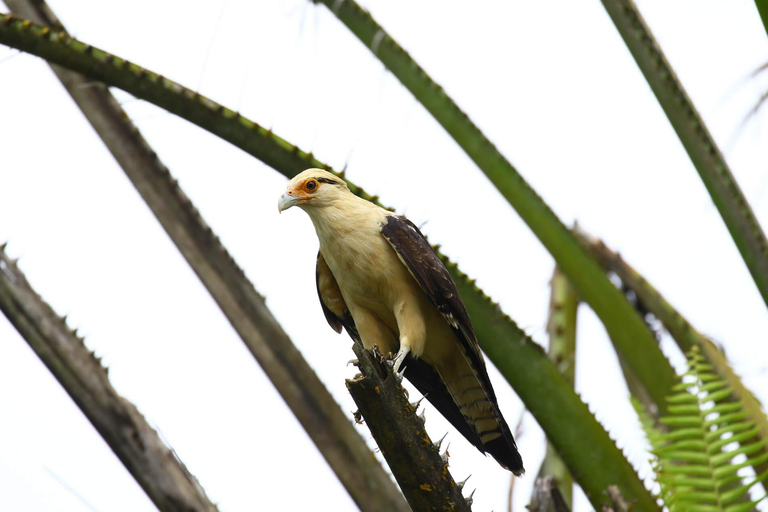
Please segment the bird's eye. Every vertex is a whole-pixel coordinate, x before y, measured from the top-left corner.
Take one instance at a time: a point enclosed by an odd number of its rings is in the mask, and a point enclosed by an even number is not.
[[[308,191],[313,191],[316,189],[317,189],[318,184],[317,183],[315,180],[309,180],[305,185],[305,189]]]

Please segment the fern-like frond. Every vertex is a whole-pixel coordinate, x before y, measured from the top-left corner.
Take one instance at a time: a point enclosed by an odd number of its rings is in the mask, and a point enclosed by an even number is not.
[[[759,501],[751,501],[748,494],[750,488],[768,477],[768,473],[745,477],[740,474],[741,469],[764,461],[768,456],[764,453],[754,456],[765,446],[766,440],[756,440],[759,429],[753,421],[747,421],[741,402],[725,401],[732,393],[731,387],[714,373],[696,346],[688,354],[688,368],[667,399],[669,415],[659,419],[659,429],[639,405],[635,404],[641,423],[651,445],[652,463],[660,489],[660,497],[671,512],[749,512]],[[734,461],[736,457],[747,460]]]

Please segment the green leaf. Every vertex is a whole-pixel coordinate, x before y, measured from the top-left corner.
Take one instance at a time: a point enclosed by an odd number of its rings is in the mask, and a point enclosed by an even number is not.
[[[751,421],[744,421],[746,422],[731,423],[723,426],[714,430],[707,432],[706,437],[707,442],[718,439],[722,436],[727,433],[733,433],[752,428],[755,424]]]
[[[742,503],[734,505],[729,506],[725,508],[725,512],[748,512],[755,508],[757,504],[759,504],[765,497],[764,497],[754,501],[746,503]]]
[[[766,441],[764,439],[763,441],[757,442],[747,446],[743,446],[737,449],[727,452],[715,455],[711,459],[711,464],[716,467],[730,460],[737,455],[742,454],[749,455],[758,451],[765,445]]]
[[[686,512],[722,512],[718,506],[701,504],[687,504],[679,511],[682,512],[683,510]]]
[[[714,392],[710,393],[706,396],[706,400],[711,401],[718,402],[729,396],[732,392],[732,388],[730,386],[726,388],[719,391]]]
[[[703,384],[703,385],[699,387],[700,390],[706,392],[710,392],[714,390],[719,389],[727,385],[724,381],[717,380],[707,384]]]
[[[667,402],[671,404],[678,404],[685,403],[698,404],[698,398],[696,395],[686,391],[687,392],[680,393],[666,397]],[[696,413],[700,412],[698,406],[696,406]]]
[[[716,485],[712,477],[706,478],[697,478],[686,475],[670,475],[670,477],[666,479],[666,482],[679,487],[682,486],[687,486],[704,490],[716,490]]]
[[[746,461],[741,463],[715,468],[712,473],[716,478],[721,479],[727,475],[734,474],[740,469],[752,465],[756,465],[768,461],[768,453],[764,453],[759,456],[749,459]]]
[[[701,491],[686,491],[677,493],[677,500],[680,502],[697,502],[701,501],[708,502],[717,502],[718,496],[717,492]]]
[[[691,404],[688,392],[681,392],[669,398],[680,402],[668,408],[670,416],[659,417],[659,422],[669,427],[669,433],[658,433],[649,418],[642,419],[645,430],[652,434],[653,452],[657,458],[654,468],[661,492],[660,496],[670,512],[688,512],[695,509],[689,505],[696,505],[703,509],[714,507],[721,511],[723,505],[730,504],[743,500],[743,495],[752,486],[763,480],[768,472],[746,484],[738,474],[739,469],[748,465],[757,467],[768,454],[763,449],[767,441],[759,439],[750,443],[761,430],[751,421],[740,421],[744,416],[740,402],[731,403],[704,409],[704,405],[711,403],[708,397],[727,397],[730,393],[730,387],[722,380],[713,380],[699,388],[702,398]],[[700,382],[699,370],[707,365],[699,364],[701,357],[698,346],[693,346],[688,354],[690,370],[685,380],[693,379]],[[726,464],[736,456],[744,454],[748,458],[743,464]],[[732,444],[738,446],[734,450],[723,452],[724,447]],[[714,431],[706,430],[717,426]]]
[[[709,448],[711,452],[719,451],[725,446],[731,443],[736,442],[741,443],[754,437],[759,431],[759,427],[753,427],[753,428],[739,434],[734,435],[728,438],[719,440],[715,442],[710,444]]]
[[[748,484],[733,490],[728,491],[722,494],[720,499],[721,503],[727,505],[732,503],[739,498],[748,492],[749,489],[758,483],[764,481],[768,477],[768,473],[765,473],[754,479]]]
[[[706,453],[695,451],[680,450],[678,451],[671,451],[663,453],[663,460],[678,460],[690,462],[706,463],[710,461]]]
[[[713,419],[704,421],[704,427],[708,429],[713,426],[724,425],[745,419],[747,416],[746,412],[742,411],[737,412],[723,415]]]
[[[732,403],[724,403],[718,404],[711,408],[706,410],[707,413],[714,412],[721,414],[734,412],[739,410],[743,408],[743,404],[740,402],[734,402]]]
[[[707,443],[701,439],[701,435],[699,435],[699,439],[689,439],[679,440],[671,443],[658,450],[654,451],[661,456],[665,456],[668,452],[676,450],[694,450],[705,451],[707,448]]]
[[[667,408],[670,414],[678,414],[697,415],[701,413],[701,410],[697,402],[692,404],[678,405],[671,405]]]
[[[659,439],[665,441],[672,441],[680,439],[688,439],[690,438],[701,439],[701,428],[679,428],[659,435]]]
[[[682,465],[678,466],[672,465],[668,465],[664,466],[663,471],[665,473],[672,474],[695,475],[704,475],[708,476],[712,474],[712,469],[709,465],[697,464],[693,464],[689,465]]]
[[[702,422],[701,418],[697,416],[681,416],[679,417],[671,416],[669,417],[664,417],[659,419],[660,423],[667,425],[674,426],[685,426],[689,427],[696,426],[700,426]]]

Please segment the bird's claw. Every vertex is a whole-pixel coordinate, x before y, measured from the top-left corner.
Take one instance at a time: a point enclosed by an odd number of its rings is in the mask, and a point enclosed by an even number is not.
[[[398,352],[395,357],[393,365],[393,371],[398,377],[402,378],[404,374],[406,368],[401,366],[405,359],[410,352],[410,348],[402,346]]]

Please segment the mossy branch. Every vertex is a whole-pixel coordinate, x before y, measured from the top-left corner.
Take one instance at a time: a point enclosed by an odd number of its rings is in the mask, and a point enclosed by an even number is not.
[[[359,377],[346,381],[347,387],[408,502],[414,511],[471,511],[471,498],[465,499],[462,495],[462,486],[457,484],[449,472],[447,454],[443,457],[439,452],[440,446],[433,444],[425,429],[424,420],[416,415],[415,405],[409,402],[398,377],[393,374],[391,366],[384,361],[378,351],[372,352],[366,350],[356,342],[353,347],[358,358],[357,365],[362,373]]]
[[[731,390],[731,402],[739,402],[750,420],[759,428],[756,438],[768,440],[768,419],[759,401],[746,387],[730,365],[722,351],[710,340],[699,332],[647,281],[617,253],[608,248],[601,240],[592,237],[583,231],[576,230],[576,234],[582,242],[595,256],[606,271],[614,273],[621,279],[623,286],[633,291],[638,300],[648,312],[655,316],[669,333],[683,353],[689,353],[695,346],[713,368],[717,375],[727,383]],[[755,467],[756,474],[768,472],[768,462],[760,460]],[[768,448],[762,447],[759,452],[768,455]]]
[[[491,142],[457,105],[365,10],[352,0],[314,0],[326,5],[401,82],[432,115],[484,173],[514,208],[555,259],[557,264],[568,277],[584,301],[589,304],[603,322],[617,351],[629,365],[660,409],[666,408],[664,398],[673,382],[674,374],[671,366],[658,347],[653,336],[625,298],[610,282],[603,271],[579,245],[568,229]]]
[[[256,291],[219,241],[127,115],[103,84],[88,84],[88,79],[77,73],[55,66],[55,72],[185,258],[204,284],[242,338],[359,508],[370,511],[407,511],[408,507],[385,470],[371,454],[364,440],[355,430],[347,414],[343,412],[309,365],[273,317]],[[9,7],[64,31],[63,27],[43,2],[24,0],[7,0]]]
[[[651,88],[699,174],[742,256],[764,300],[768,305],[768,240],[713,138],[632,0],[602,0],[604,6]],[[761,15],[765,16],[766,0],[757,0],[758,8],[762,6]]]
[[[528,338],[509,317],[464,274],[452,263],[443,257],[474,322],[481,347],[515,389],[544,430],[549,440],[556,446],[589,499],[598,507],[606,499],[603,491],[609,485],[617,483],[625,494],[635,501],[637,511],[658,511],[658,508],[629,463],[585,405],[568,385],[538,345]],[[103,81],[166,109],[225,139],[267,163],[286,176],[291,177],[307,167],[331,168],[277,136],[221,106],[167,79],[60,34],[55,37],[45,29],[7,15],[0,19],[0,42],[39,56],[84,74],[94,80]],[[181,203],[189,203],[170,176],[165,176],[163,188],[180,197]],[[352,192],[379,204],[377,199],[347,180]],[[191,204],[181,212],[194,211],[193,219],[199,217]],[[207,230],[206,241],[216,238]],[[182,214],[182,220],[192,214]]]
[[[11,260],[0,245],[0,308],[5,315],[59,382],[161,512],[217,512],[217,507],[213,505],[196,479],[189,472],[173,451],[163,443],[156,431],[152,429],[135,406],[117,393],[109,381],[107,371],[93,353],[87,349],[82,338],[67,327],[65,319],[58,316],[53,310],[33,289],[15,262]],[[55,428],[55,418],[51,418],[51,429]]]

